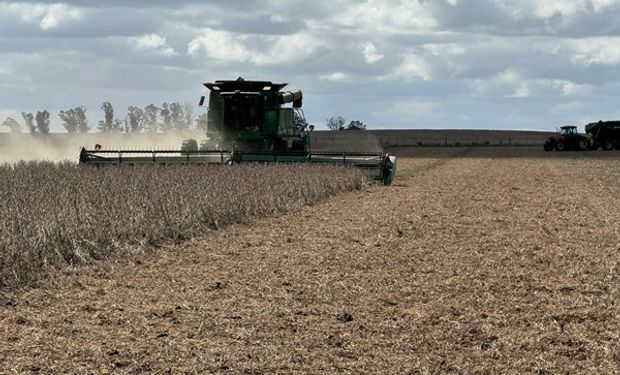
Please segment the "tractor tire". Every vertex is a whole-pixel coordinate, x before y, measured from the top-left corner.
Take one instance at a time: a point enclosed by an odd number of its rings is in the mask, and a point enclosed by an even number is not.
[[[550,144],[544,144],[544,147],[543,145],[544,150],[548,152],[548,151],[552,151],[553,150],[553,146]]]
[[[586,139],[580,139],[578,143],[578,147],[580,151],[586,151],[588,148],[588,143]]]
[[[565,142],[561,141],[559,141],[555,146],[555,150],[558,151],[566,151],[566,146]]]
[[[612,150],[614,147],[613,141],[611,140],[606,140],[603,145],[603,150],[608,151]]]

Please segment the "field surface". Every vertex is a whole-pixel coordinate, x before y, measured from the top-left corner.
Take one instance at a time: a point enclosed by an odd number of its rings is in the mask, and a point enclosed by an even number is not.
[[[389,187],[374,186],[334,197],[318,205],[246,225],[237,225],[171,250],[127,260],[102,262],[54,279],[53,283],[39,288],[0,295],[0,373],[109,373],[336,374],[618,374],[620,370],[620,156],[619,152],[549,153],[523,147],[512,149],[412,149],[400,160],[396,183]]]

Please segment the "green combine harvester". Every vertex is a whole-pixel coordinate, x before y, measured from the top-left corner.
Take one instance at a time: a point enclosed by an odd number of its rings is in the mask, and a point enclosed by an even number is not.
[[[300,90],[282,91],[286,83],[277,84],[265,81],[247,81],[242,78],[230,81],[219,81],[204,84],[210,91],[208,102],[208,127],[207,138],[199,143],[193,139],[185,140],[179,150],[107,150],[98,146],[91,150],[82,147],[79,158],[79,164],[101,165],[138,164],[231,164],[251,162],[312,163],[323,163],[349,165],[364,169],[376,179],[389,186],[394,179],[396,168],[396,158],[382,152],[320,152],[312,150],[312,137],[314,126],[306,124],[302,110],[302,94]],[[205,105],[206,98],[203,96],[200,101],[201,107]]]

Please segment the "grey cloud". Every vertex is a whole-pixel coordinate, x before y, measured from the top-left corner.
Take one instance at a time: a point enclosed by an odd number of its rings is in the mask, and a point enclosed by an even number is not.
[[[160,11],[153,11],[149,14],[133,9],[89,9],[83,11],[79,19],[62,24],[57,27],[44,30],[39,26],[38,22],[27,23],[0,13],[0,38],[26,37],[49,38],[91,38],[113,36],[131,36],[156,32],[167,21],[166,14]]]
[[[620,116],[615,110],[620,82],[620,72],[612,57],[618,51],[609,46],[610,63],[577,64],[574,60],[574,42],[593,35],[618,35],[617,6],[609,7],[605,13],[583,8],[573,15],[556,14],[542,18],[524,12],[519,17],[495,0],[449,2],[445,0],[418,0],[438,24],[435,28],[364,23],[341,25],[333,17],[345,13],[362,3],[350,0],[315,3],[300,0],[284,1],[111,1],[61,1],[79,8],[82,17],[43,31],[36,22],[27,23],[0,11],[0,100],[2,107],[17,111],[49,108],[52,112],[85,103],[95,123],[101,101],[110,100],[122,112],[127,106],[174,100],[193,103],[202,92],[201,82],[241,77],[288,82],[304,91],[306,114],[313,123],[321,125],[327,117],[340,114],[350,119],[359,119],[374,127],[551,128],[565,122]],[[188,43],[209,30],[224,31],[243,42],[251,53],[263,53],[273,47],[279,38],[294,35],[310,36],[321,43],[313,51],[298,50],[299,57],[268,64],[245,58],[223,62],[211,59],[204,54],[188,54]],[[163,56],[155,50],[137,48],[132,38],[154,33],[178,54]],[[408,56],[413,56],[430,71],[426,81],[415,75],[399,72]],[[372,42],[383,57],[369,64],[363,56],[363,45]],[[399,2],[374,0],[373,5],[386,7]],[[563,92],[563,85],[581,85],[568,95]],[[518,88],[530,91],[530,97],[515,97]],[[512,73],[513,79],[501,78]],[[329,76],[343,79],[329,81]],[[58,1],[37,1],[50,4]]]
[[[150,0],[146,1],[140,0],[106,0],[104,3],[106,7],[121,7],[144,8],[161,7],[170,8],[171,3],[176,6],[180,5],[209,3],[208,1],[186,0],[176,0],[172,3],[168,0]],[[101,8],[103,4],[101,0],[37,0],[33,1],[0,1],[0,4],[18,3],[45,4],[56,4],[61,3],[83,7],[88,7]],[[218,3],[218,1],[212,1],[212,3]]]
[[[263,16],[251,17],[232,17],[224,22],[215,23],[214,25],[220,29],[245,34],[281,35],[293,34],[305,28],[305,23],[300,20],[296,20],[274,21],[269,15],[261,15]]]
[[[591,3],[573,14],[564,15],[557,12],[546,17],[540,17],[526,11],[527,7],[525,2],[511,2],[509,7],[497,0],[463,0],[453,4],[447,0],[418,0],[424,7],[430,11],[439,23],[438,28],[497,35],[542,35],[572,37],[579,37],[605,35],[620,35],[620,25],[614,21],[620,9],[620,4],[609,4],[604,11],[596,11]]]

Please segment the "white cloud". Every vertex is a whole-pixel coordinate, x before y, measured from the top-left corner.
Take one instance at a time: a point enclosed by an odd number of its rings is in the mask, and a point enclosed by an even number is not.
[[[147,34],[141,36],[130,38],[130,42],[135,49],[139,51],[147,52],[167,57],[177,55],[177,52],[173,48],[169,46],[165,38],[159,35],[155,34]]]
[[[45,30],[54,29],[72,21],[80,19],[82,15],[78,9],[67,6],[63,4],[54,4],[50,5],[47,12],[40,22],[40,27]]]
[[[583,96],[591,93],[593,88],[592,85],[584,84],[577,84],[573,82],[569,81],[559,81],[559,84],[564,95],[567,96],[574,96],[579,95]]]
[[[486,78],[475,79],[469,84],[476,96],[489,97],[496,96],[510,98],[551,97],[560,97],[583,96],[587,95],[592,91],[589,85],[575,83],[567,80],[557,79],[530,79],[524,76],[521,72],[514,68],[510,68],[506,70]]]
[[[199,36],[194,38],[188,45],[188,54],[193,55],[202,54],[221,63],[241,63],[245,62],[260,66],[288,64],[304,60],[312,56],[320,49],[327,45],[323,42],[306,32],[280,36],[250,36],[208,28]]]
[[[533,4],[534,6],[534,15],[539,18],[547,18],[552,17],[556,15],[564,15],[562,16],[572,15],[580,11],[584,10],[585,5],[583,1],[571,1],[549,0],[544,1],[537,1]]]
[[[371,64],[379,61],[383,59],[385,55],[378,53],[377,47],[373,44],[374,43],[368,42],[363,45],[363,54],[366,62]]]
[[[615,66],[620,64],[620,37],[597,37],[595,38],[590,38],[570,41],[566,46],[571,54],[571,61],[576,65],[588,66],[595,65],[604,65]]]
[[[523,77],[521,72],[512,67],[505,70],[485,78],[477,78],[470,81],[469,85],[474,96],[481,97],[495,96],[500,97],[510,97],[521,98],[531,96],[531,89]]]
[[[250,61],[257,65],[286,64],[302,61],[311,57],[317,53],[321,48],[327,48],[327,44],[316,37],[306,32],[303,32],[294,34],[281,36],[270,36],[262,37],[263,41],[269,46],[263,54],[259,50],[254,50]]]
[[[398,78],[409,80],[413,80],[420,79],[426,81],[432,80],[432,70],[430,66],[423,58],[416,54],[412,53],[408,53],[404,55],[401,65],[397,67],[392,76]]]
[[[323,75],[319,78],[322,80],[334,82],[346,82],[348,79],[350,77],[346,74],[342,72],[336,72],[324,75]]]
[[[437,22],[422,4],[424,2],[412,1],[388,0],[368,0],[362,3],[351,2],[333,17],[332,20],[336,24],[351,28],[367,29],[375,32],[377,31],[398,34],[406,34],[419,29],[427,29],[437,26]]]
[[[543,1],[535,0],[530,0],[528,5],[531,7],[534,15],[539,18],[548,18],[560,15],[566,17],[568,17],[591,12],[600,13],[604,11],[608,8],[619,4],[619,0],[547,0]]]
[[[206,29],[201,35],[191,40],[188,46],[188,54],[195,55],[202,53],[208,57],[221,62],[240,62],[245,61],[249,58],[250,53],[243,43],[245,38],[241,36],[237,36],[229,32],[212,29]]]
[[[30,24],[37,24],[43,30],[52,30],[64,26],[82,18],[82,11],[78,8],[61,3],[48,5],[35,3],[22,3],[13,2],[4,5],[3,10],[19,18],[22,22]]]
[[[509,68],[491,77],[491,83],[498,84],[512,84],[516,83],[522,79],[520,72],[513,68]]]
[[[524,98],[529,97],[533,95],[531,86],[527,83],[523,83],[517,87],[512,97],[519,98]]]

